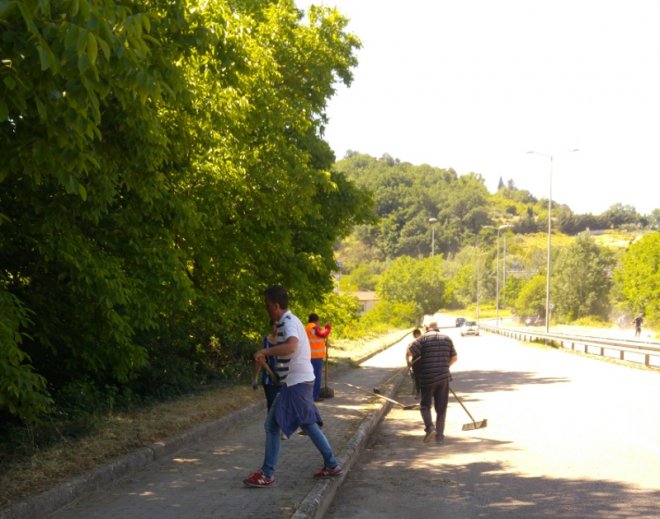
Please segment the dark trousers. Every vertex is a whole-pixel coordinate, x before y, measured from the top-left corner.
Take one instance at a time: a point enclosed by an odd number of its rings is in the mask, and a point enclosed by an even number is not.
[[[281,386],[272,384],[264,384],[263,387],[266,398],[267,404],[267,410],[270,410],[275,399],[281,388]]]
[[[437,436],[441,439],[444,435],[445,423],[448,402],[449,386],[449,379],[446,379],[431,385],[421,387],[421,395],[420,410],[423,421],[424,421],[425,431],[432,431],[434,426],[431,409],[432,403],[436,414],[436,421],[435,428]]]

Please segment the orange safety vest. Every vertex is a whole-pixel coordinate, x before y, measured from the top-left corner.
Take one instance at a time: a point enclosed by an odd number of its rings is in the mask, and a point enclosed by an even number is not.
[[[314,359],[325,358],[326,348],[325,342],[325,338],[318,337],[313,331],[318,325],[315,323],[308,323],[306,326],[306,330],[307,334],[310,344],[311,354],[311,358]]]

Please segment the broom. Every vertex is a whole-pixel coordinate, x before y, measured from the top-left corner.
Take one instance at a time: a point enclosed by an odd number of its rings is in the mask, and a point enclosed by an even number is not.
[[[462,429],[463,431],[474,430],[487,427],[487,419],[479,421],[475,421],[471,414],[465,406],[460,398],[459,398],[451,387],[449,387],[451,393],[468,415],[472,421],[472,423],[463,424]]]

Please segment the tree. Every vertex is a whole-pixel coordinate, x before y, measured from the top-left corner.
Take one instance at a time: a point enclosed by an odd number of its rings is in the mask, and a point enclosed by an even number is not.
[[[649,225],[650,228],[656,230],[660,229],[660,209],[654,209],[648,217]]]
[[[588,316],[597,316],[605,319],[608,315],[610,305],[609,294],[612,285],[611,272],[613,261],[611,253],[597,245],[591,236],[587,233],[582,233],[571,244],[560,249],[554,265],[554,275],[552,279],[552,298],[555,308],[554,312],[570,320]]]
[[[14,373],[10,385],[0,385],[0,406],[23,418],[36,416],[47,398],[44,378],[53,392],[81,380],[100,387],[116,384],[122,387],[142,376],[142,387],[184,383],[212,356],[212,345],[221,344],[225,363],[264,319],[261,294],[266,284],[279,282],[289,287],[294,300],[310,304],[332,288],[330,273],[336,268],[332,245],[371,214],[370,198],[333,167],[334,155],[323,138],[326,104],[339,82],[349,85],[359,41],[345,30],[348,21],[333,9],[311,7],[306,21],[291,0],[144,3],[138,0],[59,3],[16,0],[0,6],[2,63],[0,67],[0,142],[5,160],[0,162],[0,299],[7,313],[0,314],[0,329],[8,330],[7,356],[0,357],[0,373]]]
[[[416,303],[423,313],[435,313],[445,302],[445,288],[447,281],[441,274],[441,259],[437,257],[417,260],[403,256],[393,261],[389,269],[383,273],[377,287],[377,293],[381,299],[394,303]]]
[[[541,316],[545,317],[546,289],[546,279],[544,274],[539,274],[532,277],[521,289],[515,305],[517,315],[522,317],[527,316]]]
[[[636,224],[640,222],[640,216],[634,207],[629,205],[624,205],[620,203],[616,203],[606,210],[602,215],[606,222],[612,227],[620,227],[627,224],[630,225]]]
[[[617,292],[633,313],[644,312],[647,323],[660,323],[660,231],[655,231],[633,243],[621,257],[614,275]]]

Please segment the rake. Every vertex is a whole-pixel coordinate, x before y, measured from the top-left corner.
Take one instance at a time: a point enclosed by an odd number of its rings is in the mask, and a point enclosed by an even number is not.
[[[353,384],[345,382],[341,382],[341,383],[358,390],[371,395],[374,395],[401,407],[401,408],[405,410],[409,410],[417,408],[419,404],[413,404],[407,405],[386,396],[381,394],[379,388],[373,388],[373,391],[369,391],[369,390]]]

